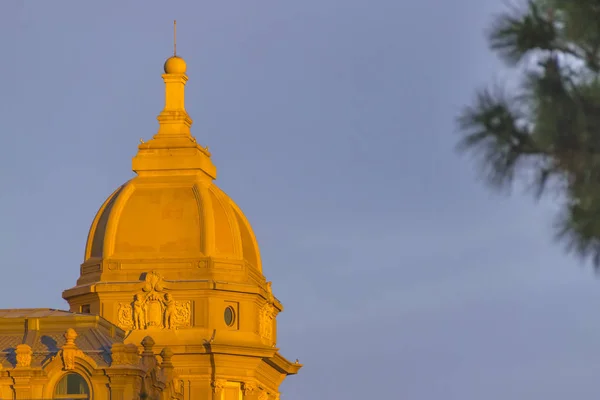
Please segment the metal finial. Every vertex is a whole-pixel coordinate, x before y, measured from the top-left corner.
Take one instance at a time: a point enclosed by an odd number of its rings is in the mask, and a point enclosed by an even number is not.
[[[176,20],[174,20],[174,56],[176,56]]]

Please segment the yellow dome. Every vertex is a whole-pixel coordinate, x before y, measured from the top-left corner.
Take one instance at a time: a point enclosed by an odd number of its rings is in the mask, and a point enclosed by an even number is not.
[[[200,146],[189,130],[192,122],[185,109],[184,90],[187,79],[184,60],[172,56],[165,65],[165,106],[157,118],[159,122],[158,132],[148,141],[141,140],[136,154],[132,161],[132,169],[138,175],[117,189],[103,204],[92,223],[86,245],[85,258],[79,283],[111,280],[138,281],[140,272],[158,271],[168,279],[180,280],[215,279],[225,276],[243,283],[250,277],[262,280],[260,254],[252,228],[237,205],[214,184],[217,174],[208,148]]]
[[[258,246],[251,227],[239,207],[211,181],[199,180],[194,177],[178,177],[176,185],[172,176],[163,177],[137,177],[118,188],[103,204],[93,221],[88,238],[85,255],[86,260],[107,258],[123,260],[140,259],[170,259],[201,260],[209,257],[221,260],[242,261],[251,268],[261,271],[261,264]]]
[[[187,69],[186,61],[182,57],[174,56],[167,59],[164,65],[164,72],[167,74],[185,74]]]

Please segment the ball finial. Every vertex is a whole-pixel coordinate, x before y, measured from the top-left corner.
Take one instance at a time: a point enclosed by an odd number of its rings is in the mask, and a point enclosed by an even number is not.
[[[165,61],[164,68],[164,72],[167,74],[185,74],[187,67],[186,62],[181,57],[177,56],[172,56]]]

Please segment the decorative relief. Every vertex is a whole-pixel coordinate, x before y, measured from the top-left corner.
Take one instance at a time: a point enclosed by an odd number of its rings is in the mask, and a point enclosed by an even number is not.
[[[263,390],[259,393],[258,398],[258,400],[267,400],[269,399],[269,395],[268,395],[267,391]]]
[[[64,370],[68,370],[67,371],[75,369],[75,359],[78,357],[83,358],[84,356],[83,352],[79,349],[75,343],[76,336],[78,336],[74,329],[68,328],[64,336],[67,342],[61,347],[60,356],[63,362]]]
[[[275,299],[272,293],[271,282],[266,282],[266,288],[265,286],[266,296],[267,302],[263,305],[259,312],[259,333],[262,338],[269,341],[273,340],[273,327],[277,311],[274,304]]]
[[[131,304],[125,303],[119,303],[118,316],[118,323],[119,327],[125,330],[129,330],[133,329],[133,324],[132,309]]]
[[[225,386],[227,381],[226,380],[218,379],[217,379],[212,381],[211,385],[215,394],[221,393],[221,392]]]
[[[134,393],[139,394],[143,393],[142,392],[143,384],[143,380],[141,377],[137,377],[135,378],[134,389]]]
[[[174,388],[176,393],[182,395],[184,394],[185,386],[185,381],[181,379],[176,379],[174,382]]]
[[[75,368],[75,360],[76,356],[81,355],[81,350],[67,350],[62,352],[62,357],[64,369],[64,370],[68,370],[67,371],[76,369]]]
[[[258,389],[257,385],[253,382],[244,382],[242,388],[244,396],[247,396],[252,394]]]
[[[114,343],[111,347],[111,360],[112,358],[111,366],[118,365],[138,365],[140,358],[137,346],[132,343],[127,344],[119,343]]]
[[[164,292],[163,279],[155,270],[146,274],[145,281],[145,285],[140,293],[135,295],[132,303],[119,303],[118,316],[118,326],[125,330],[142,330],[150,327],[154,327],[166,329],[174,329],[191,325],[191,301],[178,301],[174,300],[171,294]]]
[[[128,364],[125,358],[123,353],[115,351],[115,346],[113,345],[111,354],[111,358],[112,362],[111,361],[111,366],[120,365],[124,365]]]
[[[119,264],[114,262],[109,262],[108,265],[108,269],[112,271],[119,269]]]
[[[26,344],[20,344],[16,346],[16,367],[23,368],[28,368],[31,366],[32,356],[33,352],[30,346]]]
[[[272,340],[273,327],[273,323],[275,314],[275,310],[274,306],[270,303],[266,303],[260,310],[259,319],[259,333],[261,337],[268,340]]]
[[[155,271],[150,271],[152,272],[147,273],[145,277],[145,285],[143,289],[141,289],[145,292],[150,292],[154,291],[158,292],[162,292],[163,286],[162,278],[159,273]]]

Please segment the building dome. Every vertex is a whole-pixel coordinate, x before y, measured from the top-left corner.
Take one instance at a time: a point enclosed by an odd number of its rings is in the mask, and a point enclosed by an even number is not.
[[[92,223],[86,246],[85,260],[111,258],[123,259],[152,258],[175,258],[194,259],[208,257],[222,259],[243,260],[245,264],[261,272],[261,264],[258,246],[251,227],[241,210],[226,194],[213,183],[190,178],[180,179],[175,186],[171,177],[136,177],[115,190],[103,204]]]
[[[145,379],[140,391],[170,398],[203,399],[214,397],[230,399],[246,397],[279,399],[279,385],[286,376],[297,373],[302,364],[284,359],[277,346],[277,316],[284,309],[262,272],[259,249],[251,227],[241,210],[215,183],[217,172],[207,147],[202,147],[191,133],[192,120],[186,112],[184,98],[187,78],[184,60],[172,57],[165,67],[165,106],[158,116],[159,130],[147,141],[141,139],[132,162],[133,178],[120,186],[105,200],[93,220],[85,248],[85,255],[76,284],[62,293],[73,315],[94,314],[105,321],[113,336],[119,334],[124,337],[112,345],[106,359],[117,373],[126,367],[136,372],[142,343],[142,366],[149,365],[160,348],[161,372],[153,375],[177,377],[170,383]],[[84,355],[74,342],[59,349],[61,353],[55,359],[59,369],[69,369],[65,350],[72,351],[77,366]],[[96,366],[87,362],[81,371],[96,374],[111,371],[104,364]],[[44,323],[31,318],[24,329],[39,334],[39,325],[55,324],[54,320]],[[33,350],[26,344],[21,344],[22,354],[30,354]],[[157,384],[174,391],[160,393]],[[95,387],[90,380],[90,393],[107,385]]]
[[[179,57],[170,57],[165,65],[165,107],[158,117],[159,130],[148,143],[140,140],[137,155],[133,158],[132,167],[137,176],[116,189],[103,204],[92,223],[86,246],[83,275],[96,279],[84,272],[93,270],[100,260],[102,271],[133,270],[154,265],[159,269],[169,270],[169,265],[197,265],[209,264],[214,261],[221,264],[244,266],[260,277],[261,263],[257,243],[250,225],[238,206],[214,183],[216,172],[208,149],[199,145],[190,130],[192,122],[184,107],[184,88],[188,78],[185,74],[185,61]]]

